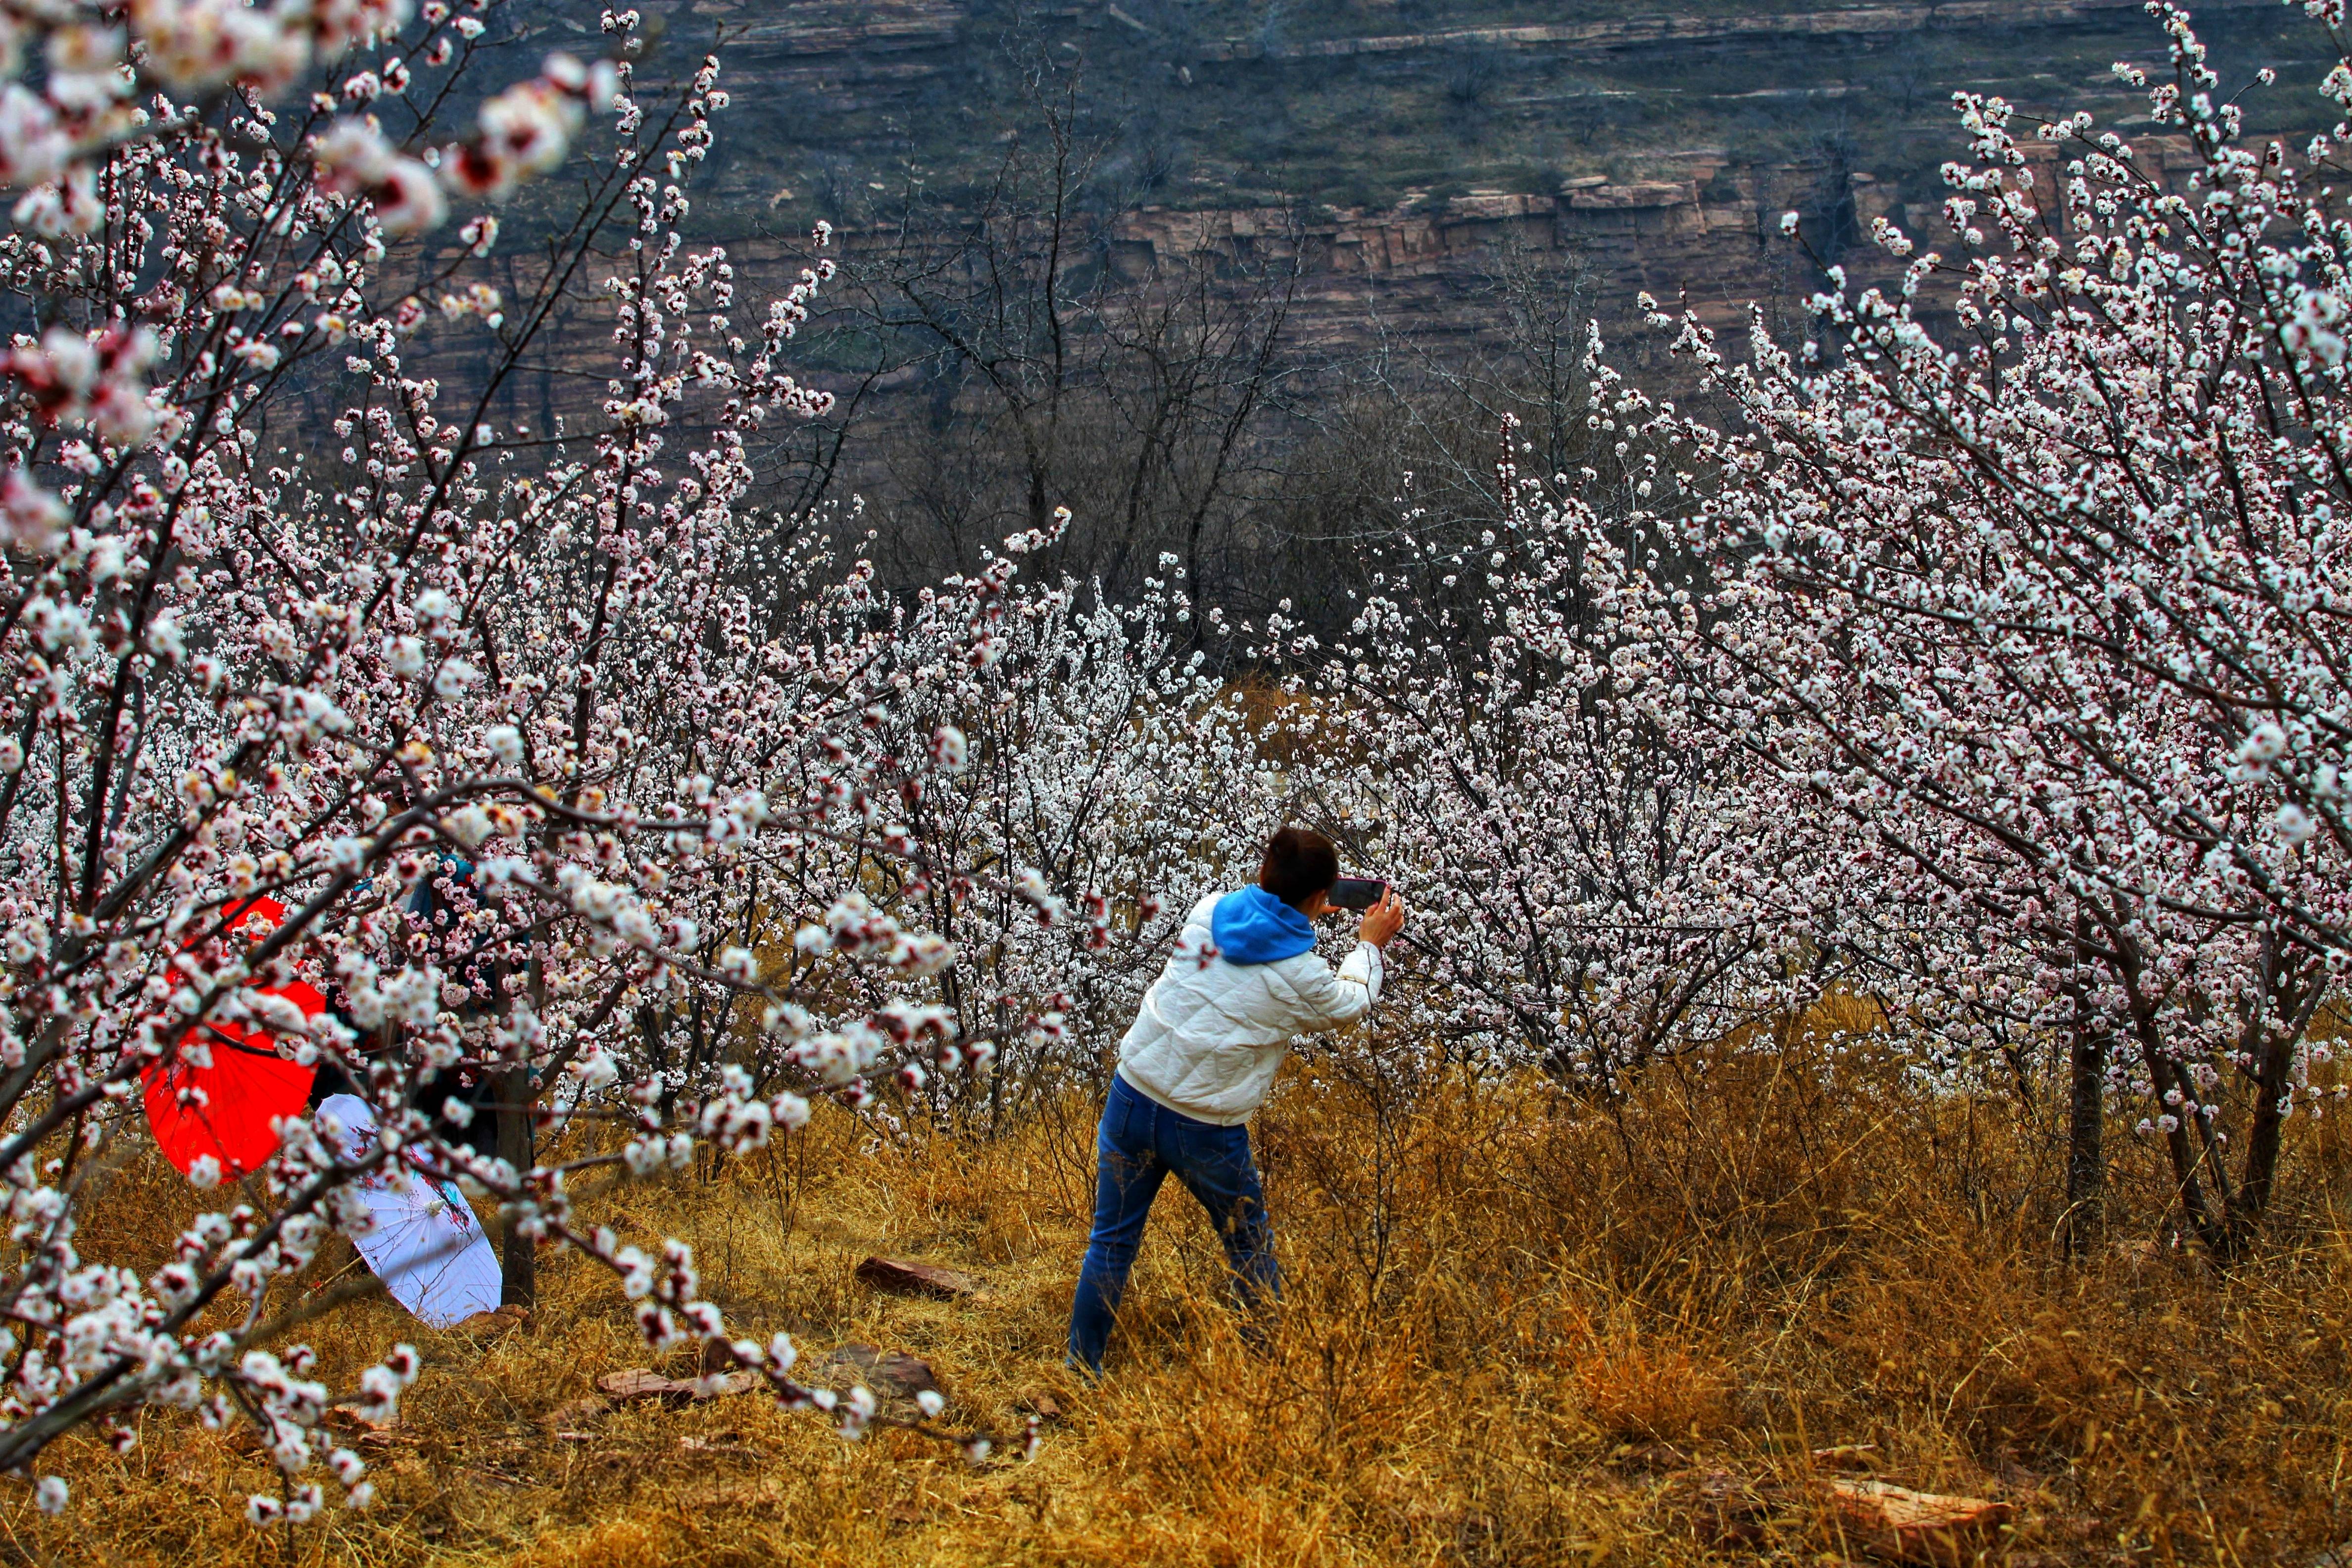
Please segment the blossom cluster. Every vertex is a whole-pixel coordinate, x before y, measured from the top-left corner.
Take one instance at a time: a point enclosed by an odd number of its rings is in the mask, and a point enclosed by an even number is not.
[[[51,5],[0,7],[0,75],[17,76],[28,45],[38,44],[46,68],[38,89],[14,79],[0,94],[0,184],[37,188],[19,216],[86,224],[94,208],[90,160],[121,140],[172,122],[207,98],[232,90],[255,105],[281,97],[311,74],[363,55],[354,70],[311,101],[313,116],[407,93],[421,72],[448,68],[485,36],[484,0],[425,0],[420,32],[406,35],[417,9],[407,0],[135,0],[126,8]],[[314,144],[330,184],[370,198],[387,233],[409,233],[437,224],[446,208],[441,187],[475,196],[503,196],[520,181],[556,168],[590,112],[616,107],[622,88],[616,66],[554,55],[536,78],[506,88],[483,104],[475,135],[415,158],[394,153],[373,119],[338,120]],[[634,13],[606,16],[606,32],[625,36],[634,25]],[[160,116],[138,104],[152,93],[164,106]],[[704,145],[689,141],[677,151],[698,157]]]

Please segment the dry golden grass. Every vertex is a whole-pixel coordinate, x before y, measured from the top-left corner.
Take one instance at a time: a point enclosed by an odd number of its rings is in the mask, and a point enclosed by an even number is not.
[[[1798,1037],[1783,1053],[1662,1068],[1620,1106],[1578,1105],[1532,1087],[1477,1089],[1442,1076],[1402,1094],[1344,1058],[1300,1066],[1259,1122],[1287,1297],[1272,1350],[1248,1352],[1218,1301],[1220,1255],[1197,1210],[1171,1185],[1153,1225],[1107,1385],[1089,1392],[1061,1369],[1060,1342],[1089,1199],[1091,1107],[995,1145],[883,1146],[849,1116],[829,1112],[785,1153],[614,1199],[605,1216],[643,1238],[671,1229],[694,1239],[709,1289],[747,1331],[790,1330],[809,1351],[861,1340],[927,1357],[954,1400],[950,1419],[1018,1434],[1024,1401],[1047,1394],[1065,1412],[1034,1464],[1002,1456],[982,1468],[905,1433],[851,1446],[755,1394],[677,1411],[635,1406],[560,1438],[546,1419],[608,1370],[646,1363],[609,1283],[568,1257],[548,1259],[537,1321],[487,1347],[422,1331],[379,1301],[319,1329],[322,1362],[339,1387],[387,1339],[412,1336],[429,1361],[394,1439],[371,1450],[380,1504],[295,1531],[256,1533],[240,1518],[243,1492],[269,1484],[264,1464],[177,1416],[149,1414],[127,1458],[77,1438],[52,1451],[78,1501],[61,1521],[33,1513],[16,1487],[0,1509],[0,1558],[61,1563],[519,1563],[545,1568],[771,1563],[1255,1564],[1663,1563],[1858,1558],[1822,1499],[1810,1449],[1859,1443],[1889,1479],[2013,1501],[2019,1519],[1993,1562],[2303,1563],[2352,1534],[2338,1500],[2352,1417],[2352,1278],[2340,1145],[2296,1142],[2293,1192],[2267,1253],[2235,1278],[2220,1278],[2168,1247],[2157,1164],[2119,1137],[2114,1246],[2084,1268],[2053,1258],[2051,1152],[2008,1106],[1908,1093],[1890,1068]],[[877,1296],[852,1271],[873,1250],[948,1263],[982,1275],[988,1293],[961,1304]],[[164,1244],[188,1202],[166,1170],[128,1172],[109,1221]],[[1725,1487],[1774,1506],[1725,1512]]]

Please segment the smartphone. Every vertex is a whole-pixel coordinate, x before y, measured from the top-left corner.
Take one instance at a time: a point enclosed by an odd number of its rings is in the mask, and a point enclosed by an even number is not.
[[[1328,904],[1335,909],[1357,910],[1368,910],[1380,901],[1389,889],[1386,880],[1370,879],[1341,878],[1336,882],[1327,897]]]

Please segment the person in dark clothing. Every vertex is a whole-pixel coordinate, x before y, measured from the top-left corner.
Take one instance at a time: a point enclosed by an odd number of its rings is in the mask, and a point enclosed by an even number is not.
[[[487,1159],[497,1152],[494,1075],[487,1067],[460,1062],[443,1068],[425,1068],[410,1102],[446,1137]],[[454,855],[439,856],[434,875],[423,879],[402,904],[411,924],[431,932],[445,931],[473,907],[472,863]],[[321,1061],[308,1101],[312,1111],[329,1096],[345,1092],[371,1099],[341,1065],[331,1059]],[[356,1037],[364,1037],[338,996],[329,1011]],[[387,1036],[362,1052],[371,1058],[390,1046]],[[453,1117],[447,1109],[454,1101],[466,1108]]]

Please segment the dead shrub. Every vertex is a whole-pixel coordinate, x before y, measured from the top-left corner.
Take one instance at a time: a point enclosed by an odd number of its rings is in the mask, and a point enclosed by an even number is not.
[[[1603,1432],[1619,1438],[1668,1442],[1699,1439],[1717,1432],[1728,1423],[1729,1394],[1721,1372],[1682,1346],[1635,1342],[1612,1345],[1599,1352],[1576,1369],[1574,1384],[1582,1407]]]

